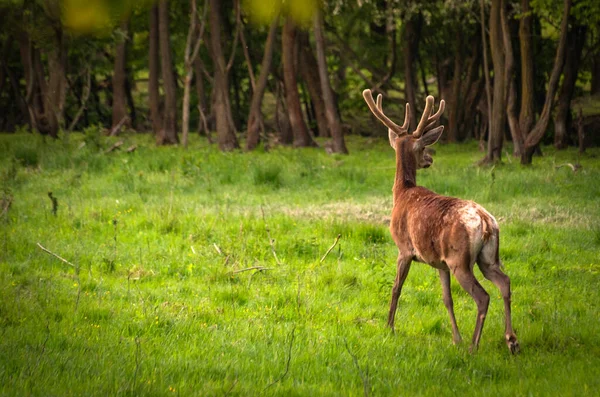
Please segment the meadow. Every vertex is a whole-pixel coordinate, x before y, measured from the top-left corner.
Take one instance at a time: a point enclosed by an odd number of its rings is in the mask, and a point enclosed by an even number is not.
[[[579,157],[574,149],[557,152],[550,147],[526,169],[505,154],[503,164],[488,169],[473,165],[482,156],[475,143],[436,146],[433,167],[418,173],[418,183],[440,193],[477,201],[495,215],[501,226],[500,254],[513,286],[513,322],[521,344],[521,354],[511,357],[504,342],[503,306],[499,291],[476,270],[476,275],[492,298],[479,350],[471,355],[468,349],[476,314],[474,301],[452,280],[457,322],[466,343],[454,347],[437,271],[426,265],[414,263],[401,295],[394,335],[385,327],[397,252],[388,232],[395,154],[384,139],[348,137],[349,156],[328,155],[321,149],[273,148],[269,151],[222,153],[195,135],[189,147],[155,147],[152,136],[125,135],[123,149],[137,143],[137,151],[106,151],[118,138],[101,137],[89,131],[56,141],[30,134],[0,135],[1,216],[0,221],[0,395],[478,395],[598,395],[600,388],[600,150],[596,148]],[[574,171],[563,163],[582,165]],[[55,210],[48,193],[57,200]]]

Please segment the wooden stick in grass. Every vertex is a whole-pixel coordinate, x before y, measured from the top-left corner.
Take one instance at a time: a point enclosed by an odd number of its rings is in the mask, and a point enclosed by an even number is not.
[[[340,238],[341,238],[341,234],[338,234],[333,244],[327,251],[320,260],[320,262],[318,263],[322,263],[337,244]]]
[[[77,266],[65,259],[53,252],[43,247],[38,241],[37,246],[45,252],[53,256],[70,266],[76,269],[79,267]]]

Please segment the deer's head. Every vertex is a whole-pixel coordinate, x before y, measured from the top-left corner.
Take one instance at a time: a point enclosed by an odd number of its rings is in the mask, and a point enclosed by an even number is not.
[[[397,125],[384,114],[382,108],[382,95],[379,94],[375,103],[370,89],[363,90],[363,96],[373,114],[388,128],[389,141],[391,146],[396,152],[402,156],[414,156],[417,168],[427,168],[433,163],[433,159],[427,148],[437,142],[443,133],[444,126],[440,126],[433,128],[438,121],[445,108],[445,101],[441,99],[438,111],[432,115],[434,104],[434,97],[429,95],[426,99],[426,104],[420,121],[417,127],[413,133],[409,135],[408,131],[410,124],[410,110],[408,102],[406,105],[405,118],[402,126]]]

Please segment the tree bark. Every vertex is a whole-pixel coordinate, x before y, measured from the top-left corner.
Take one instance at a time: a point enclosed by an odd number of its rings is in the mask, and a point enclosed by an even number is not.
[[[289,119],[288,113],[285,107],[282,91],[284,91],[284,83],[280,81],[277,81],[276,96],[277,99],[275,116],[277,128],[278,128],[278,138],[280,143],[284,145],[291,145],[293,142],[293,135]]]
[[[494,88],[492,110],[492,123],[489,135],[487,152],[485,162],[490,163],[495,163],[501,161],[502,150],[506,117],[505,74],[505,62],[504,47],[501,17],[502,10],[505,6],[504,0],[492,0],[490,16],[490,43],[494,72]]]
[[[591,72],[592,76],[591,79],[591,86],[590,95],[600,95],[600,48],[596,48],[596,52],[593,56],[592,61],[592,68]],[[600,29],[596,30],[600,32]]]
[[[519,118],[519,124],[521,133],[524,139],[526,134],[530,132],[534,122],[535,116],[535,105],[534,100],[535,96],[534,79],[533,51],[532,34],[532,26],[533,18],[531,13],[530,0],[521,0],[521,11],[524,15],[521,17],[519,25],[519,35],[521,62],[521,104]]]
[[[325,105],[325,110],[328,126],[332,137],[331,148],[334,153],[339,153],[348,154],[344,139],[341,123],[337,110],[334,95],[330,84],[325,53],[325,42],[323,30],[323,23],[321,11],[317,9],[314,16],[314,28],[318,66],[321,88]]]
[[[189,107],[191,86],[194,72],[195,59],[197,58],[198,54],[203,38],[205,22],[205,12],[203,15],[200,26],[198,28],[197,5],[196,0],[190,0],[190,21],[184,54],[184,66],[185,70],[184,85],[184,91],[182,109],[182,138],[183,146],[187,149],[189,128]],[[196,77],[202,79],[202,76],[199,73]],[[202,100],[199,95],[198,100]],[[203,80],[200,80],[201,85]],[[206,12],[206,5],[204,9]]]
[[[279,21],[279,14],[277,13],[272,22],[269,31],[265,45],[264,53],[261,66],[259,78],[254,87],[247,124],[247,131],[246,150],[254,150],[257,146],[260,140],[260,128],[262,116],[261,110],[262,102],[266,88],[272,64],[274,43]],[[247,58],[249,63],[249,56]]]
[[[519,123],[517,108],[517,100],[515,76],[514,77],[515,66],[513,49],[509,23],[505,6],[501,11],[501,18],[505,56],[505,71],[504,80],[507,98],[507,105],[506,112],[513,145],[513,156],[518,157],[522,151],[523,139]]]
[[[303,117],[298,91],[296,75],[295,55],[296,49],[296,26],[292,19],[288,16],[284,24],[282,46],[283,70],[285,89],[285,95],[290,124],[294,138],[292,143],[296,147],[300,147],[317,146],[316,142],[311,137]]]
[[[409,129],[410,130],[416,127],[417,117],[417,109],[416,98],[417,84],[416,73],[414,67],[416,61],[423,19],[420,13],[415,16],[411,16],[405,23],[403,35],[404,46],[403,51],[404,56],[405,88],[406,101],[410,104],[411,122]]]
[[[540,142],[546,131],[549,121],[554,97],[557,85],[561,75],[565,60],[568,26],[568,18],[571,6],[571,0],[564,0],[563,18],[561,24],[560,37],[555,60],[550,79],[543,108],[540,117],[530,133],[526,137],[523,150],[521,156],[521,164],[526,165],[531,164],[536,145]]]
[[[127,100],[126,89],[127,73],[126,69],[127,57],[127,45],[129,32],[128,31],[129,23],[127,19],[121,22],[120,27],[123,37],[119,38],[118,42],[116,46],[114,65],[112,80],[112,120],[111,129],[121,122],[123,118],[127,117]],[[125,125],[130,126],[131,124],[131,120],[125,122]]]
[[[308,90],[314,112],[314,116],[317,124],[318,136],[323,137],[330,137],[330,132],[328,128],[324,102],[321,87],[318,64],[309,41],[307,32],[302,32],[300,38],[300,71],[302,79],[306,82],[306,86]]]
[[[214,108],[216,120],[217,137],[220,150],[225,151],[230,151],[240,147],[236,136],[232,128],[230,104],[229,99],[229,86],[227,65],[226,65],[221,42],[221,27],[220,0],[210,0],[210,30],[212,54],[214,62],[214,77],[213,86]]]
[[[156,139],[157,145],[176,144],[179,142],[177,131],[177,99],[175,75],[173,68],[170,39],[169,26],[169,4],[168,0],[159,0],[159,41],[162,77],[165,97],[162,127]]]
[[[152,124],[153,133],[157,137],[159,136],[162,126],[162,115],[160,111],[159,77],[160,72],[159,51],[159,38],[158,27],[159,23],[158,6],[154,5],[150,10],[149,35],[149,76],[148,87],[149,103],[150,117]]]
[[[48,115],[49,128],[49,135],[55,138],[58,137],[58,133],[64,122],[64,108],[66,97],[67,82],[66,81],[67,51],[65,39],[62,28],[58,25],[53,27],[54,39],[53,43],[50,49],[47,53],[48,65],[48,90],[45,96],[46,105],[45,110]],[[42,74],[41,78],[44,78]]]
[[[488,62],[488,53],[487,38],[485,26],[485,19],[484,0],[480,0],[480,19],[482,44],[483,64],[483,75],[485,79],[486,102],[487,114],[487,119],[486,123],[480,123],[483,125],[487,124],[488,136],[491,136],[492,114],[492,102],[490,78],[490,74]],[[479,134],[480,144],[480,149],[483,145],[485,136],[485,130],[484,130]]]
[[[580,64],[587,28],[585,25],[578,24],[575,18],[571,17],[571,29],[568,34],[568,42],[566,58],[564,69],[564,75],[561,88],[558,95],[558,102],[554,125],[555,129],[554,146],[558,149],[563,149],[567,147],[567,137],[572,125],[571,103],[579,70]]]

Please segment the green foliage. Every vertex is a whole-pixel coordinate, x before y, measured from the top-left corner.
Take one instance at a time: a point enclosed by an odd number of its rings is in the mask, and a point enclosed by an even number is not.
[[[349,137],[350,157],[330,156],[319,150],[275,147],[269,152],[222,154],[193,134],[188,151],[180,147],[155,148],[152,135],[121,136],[126,145],[137,143],[137,151],[103,153],[115,140],[91,132],[71,135],[70,144],[51,140],[42,145],[33,134],[0,135],[0,174],[14,201],[0,223],[0,393],[4,395],[218,395],[222,394],[331,395],[452,395],[594,395],[600,386],[595,370],[600,364],[598,339],[600,300],[598,288],[600,233],[599,189],[600,153],[596,148],[579,158],[582,167],[576,173],[554,165],[577,160],[577,152],[543,148],[545,156],[527,169],[510,159],[492,171],[472,165],[482,156],[475,144],[438,146],[433,167],[419,172],[418,183],[438,192],[476,200],[497,217],[502,231],[500,254],[513,286],[513,321],[523,349],[521,356],[510,357],[503,340],[503,303],[497,288],[477,274],[492,299],[478,354],[468,354],[468,343],[455,348],[436,270],[414,262],[402,293],[394,336],[385,327],[397,253],[388,231],[395,155],[386,142]],[[455,310],[463,338],[469,341],[476,317],[474,301],[453,281]],[[37,167],[26,167],[15,159],[21,152],[36,152]],[[75,269],[38,248],[37,242],[75,265]],[[57,216],[52,216],[48,190],[60,201]],[[339,233],[341,238],[321,263]],[[246,270],[258,266],[269,270]]]

